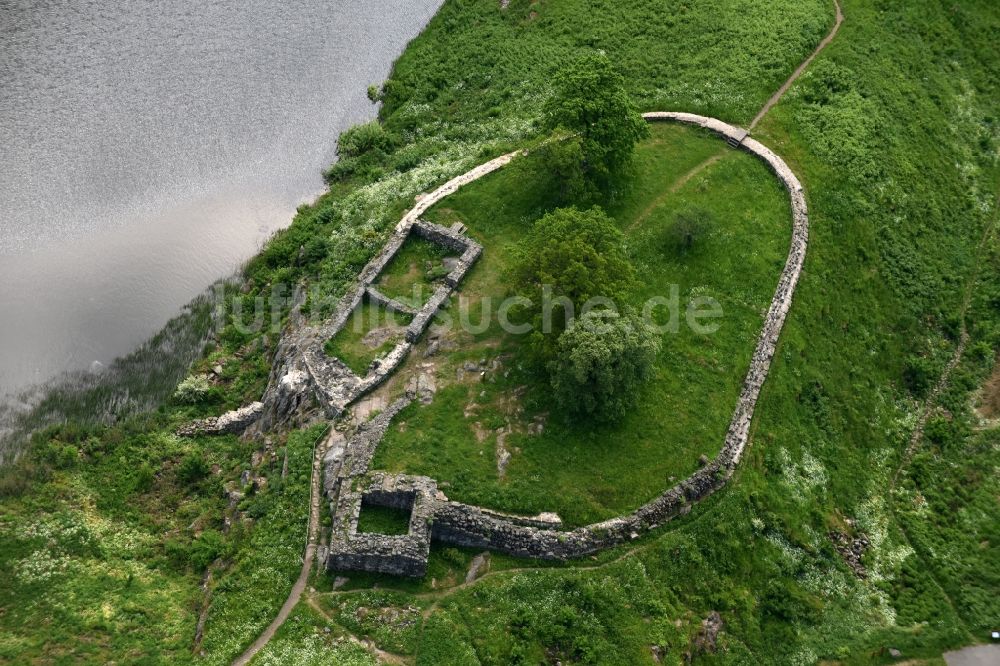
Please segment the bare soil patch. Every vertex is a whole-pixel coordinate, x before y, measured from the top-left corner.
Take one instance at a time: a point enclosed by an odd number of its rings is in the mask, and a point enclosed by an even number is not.
[[[406,330],[402,327],[392,326],[387,326],[374,329],[365,334],[362,340],[362,344],[371,349],[376,349],[382,346],[391,340],[400,336]]]
[[[998,363],[989,379],[984,384],[977,409],[978,414],[982,417],[991,420],[1000,417],[1000,363]]]

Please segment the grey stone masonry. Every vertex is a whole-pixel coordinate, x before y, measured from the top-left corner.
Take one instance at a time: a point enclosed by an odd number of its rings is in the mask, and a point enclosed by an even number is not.
[[[458,222],[449,229],[442,226],[419,219],[413,226],[413,232],[424,238],[461,254],[455,266],[445,278],[445,284],[454,289],[471,268],[482,252],[482,246],[464,235],[465,226]]]
[[[408,342],[412,343],[416,341],[430,324],[434,316],[441,307],[447,302],[451,295],[454,288],[446,284],[442,284],[435,291],[407,327],[405,333],[405,338]]]
[[[393,418],[403,409],[412,402],[412,398],[407,396],[398,399],[389,405],[386,409],[358,428],[355,434],[350,441],[340,476],[344,478],[363,475],[369,471],[369,466],[378,445],[387,431]]]
[[[332,417],[339,414],[351,403],[383,382],[405,359],[412,347],[429,325],[437,312],[447,301],[461,279],[480,255],[482,248],[479,244],[457,231],[415,219],[408,224],[398,226],[380,253],[362,270],[357,284],[341,300],[330,319],[313,334],[308,344],[303,346],[302,357],[319,399]],[[325,353],[325,342],[335,336],[347,323],[351,314],[360,304],[366,295],[372,301],[393,310],[413,317],[405,332],[404,339],[388,354],[372,363],[364,377],[359,377],[337,359],[331,358]],[[451,250],[463,253],[456,266],[424,305],[419,310],[383,295],[373,284],[412,233]]]
[[[366,290],[366,295],[369,301],[373,304],[394,312],[405,315],[413,316],[417,314],[418,310],[406,304],[387,296],[373,286],[369,286]]]
[[[366,286],[370,286],[395,256],[406,240],[408,236],[408,231],[397,229],[392,235],[378,255],[369,262],[359,275],[358,279],[358,283]]]
[[[754,139],[746,136],[744,130],[715,119],[686,113],[658,112],[643,114],[648,121],[669,120],[694,124],[708,129],[727,138],[733,136],[741,138],[741,148],[763,160],[781,181],[789,192],[792,215],[792,233],[789,251],[755,348],[754,354],[721,451],[716,460],[731,471],[738,463],[748,442],[750,425],[759,394],[767,375],[785,319],[791,307],[793,296],[806,256],[809,227],[807,207],[802,185],[786,163],[772,151]]]
[[[540,513],[534,516],[526,516],[496,511],[480,507],[473,507],[479,514],[492,519],[497,519],[511,524],[540,529],[554,530],[562,528],[562,521],[558,514],[551,512],[546,512]]]
[[[440,245],[458,253],[464,252],[473,242],[462,233],[455,229],[447,228],[437,224],[422,220],[417,220],[412,227],[412,232],[416,235],[436,244]]]
[[[401,343],[361,379],[338,360],[329,358],[325,352],[325,343],[343,328],[377,278],[401,248],[421,216],[436,203],[466,185],[505,166],[521,152],[515,151],[496,158],[450,180],[430,193],[418,196],[416,203],[401,219],[381,251],[362,270],[356,282],[343,296],[331,317],[318,327],[306,325],[295,308],[292,313],[293,325],[284,333],[278,346],[267,388],[261,400],[263,407],[256,410],[256,422],[252,424],[257,431],[264,432],[289,422],[295,415],[308,408],[312,395],[330,418],[335,418],[351,403],[384,381],[406,357],[412,342]],[[464,236],[458,227],[448,229],[422,221],[418,233],[433,240],[438,237],[449,247],[463,253],[458,265],[444,280],[453,290],[481,252],[482,247]],[[415,340],[422,332],[410,332],[410,339]],[[432,316],[423,316],[420,321],[429,324]],[[198,429],[195,423],[178,431]],[[436,311],[443,301],[431,305]]]
[[[332,519],[331,535],[325,566],[340,570],[361,570],[411,576],[422,576],[425,571],[430,542],[430,525],[435,503],[436,485],[433,480],[422,477],[368,473],[371,460],[378,444],[384,436],[393,418],[413,400],[408,396],[395,401],[382,412],[358,427],[353,435],[342,444],[331,446],[324,457],[324,491],[330,503]],[[411,513],[407,535],[387,535],[359,533],[357,529],[360,513],[365,506],[385,506]]]
[[[469,271],[482,252],[482,248],[477,244],[471,244],[462,254],[459,258],[455,266],[445,278],[445,283],[454,289],[461,280]]]
[[[515,516],[447,500],[431,478],[371,472],[371,459],[394,417],[413,399],[409,394],[344,438],[332,442],[324,458],[324,487],[334,518],[326,564],[329,569],[358,569],[410,576],[423,576],[431,539],[469,547],[490,549],[530,558],[563,559],[578,557],[639,537],[643,533],[691,511],[693,504],[719,490],[732,477],[747,445],[755,407],[777,345],[805,259],[808,240],[808,214],[802,185],[780,157],[748,135],[748,131],[712,118],[685,113],[659,112],[645,114],[646,121],[675,121],[697,125],[717,133],[730,144],[761,158],[784,184],[790,195],[792,215],[791,243],[720,452],[714,460],[704,462],[696,472],[629,514],[566,531],[557,515],[544,513],[534,517]],[[364,268],[356,285],[345,294],[331,318],[320,327],[298,326],[283,337],[262,406],[252,405],[244,416],[224,417],[200,427],[219,427],[219,422],[243,424],[246,418],[259,418],[259,424],[274,425],[301,406],[310,390],[332,417],[338,415],[352,402],[382,382],[402,363],[409,351],[482,252],[481,246],[465,236],[462,224],[447,228],[419,219],[431,206],[465,185],[508,164],[517,154],[512,152],[473,169],[426,195],[402,218],[383,250]],[[358,377],[341,362],[324,354],[324,343],[339,331],[364,298],[385,299],[372,284],[412,232],[461,254],[456,266],[424,306],[415,312],[403,339],[387,356],[372,363],[365,377]],[[410,511],[409,534],[399,536],[357,533],[358,518],[363,506],[387,506]]]
[[[362,570],[416,577],[425,575],[431,539],[431,526],[437,501],[437,488],[434,480],[424,477],[400,475],[372,474],[365,484],[362,477],[341,496],[334,518],[334,524],[326,563],[328,568],[338,570]],[[387,535],[357,532],[358,519],[365,506],[382,506],[410,512],[407,535]]]
[[[784,184],[790,194],[792,213],[792,239],[785,266],[781,273],[720,453],[693,474],[630,514],[571,530],[561,530],[559,521],[520,518],[448,500],[439,492],[433,506],[432,538],[439,541],[479,549],[485,548],[524,557],[559,560],[583,556],[631,540],[679,515],[689,513],[694,504],[724,486],[732,476],[748,443],[750,426],[757,399],[768,372],[804,261],[808,238],[808,215],[802,186],[783,160],[748,135],[747,131],[710,118],[682,113],[652,113],[645,116],[648,121],[665,120],[696,124],[720,134],[730,145],[744,149],[762,159]]]
[[[766,316],[722,449],[716,458],[686,479],[634,512],[611,520],[564,532],[526,526],[470,506],[452,502],[443,504],[435,514],[434,537],[443,541],[476,548],[487,548],[522,556],[546,559],[562,559],[581,556],[636,538],[642,533],[691,510],[691,505],[718,490],[731,478],[749,440],[749,430],[759,393],[766,378],[805,258],[808,239],[808,214],[802,186],[785,162],[769,149],[747,135],[747,131],[711,118],[683,113],[649,113],[644,115],[648,121],[669,120],[695,124],[713,131],[763,160],[783,183],[790,194],[792,213],[792,238],[788,256]]]
[[[184,437],[192,437],[201,435],[241,434],[245,430],[256,420],[264,408],[264,404],[260,402],[255,402],[234,411],[227,412],[219,416],[194,421],[178,429],[177,434]]]
[[[693,503],[707,496],[724,485],[729,476],[716,460],[633,513],[568,531],[563,531],[550,527],[541,528],[475,507],[455,502],[447,502],[439,505],[434,515],[433,538],[442,542],[473,548],[484,548],[523,557],[560,560],[584,556],[635,538],[672,518],[689,512]]]

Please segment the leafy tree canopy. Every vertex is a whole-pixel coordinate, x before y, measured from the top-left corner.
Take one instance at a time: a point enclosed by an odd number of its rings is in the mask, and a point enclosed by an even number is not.
[[[610,311],[591,311],[575,320],[558,338],[555,357],[549,364],[551,382],[557,403],[568,413],[591,417],[603,421],[619,419],[625,414],[630,402],[649,373],[660,347],[660,337],[632,311],[621,314]]]
[[[607,189],[611,179],[621,173],[631,159],[635,143],[649,135],[647,124],[633,105],[624,85],[623,79],[603,53],[591,52],[570,63],[560,71],[556,78],[556,92],[546,105],[545,114],[549,129],[561,129],[574,135],[571,152],[579,155],[576,164],[580,172],[565,176],[566,164],[561,165],[562,177],[577,187],[580,174],[597,187]],[[567,150],[548,149],[558,161],[566,161]]]
[[[587,210],[568,208],[558,209],[540,218],[515,251],[509,277],[516,292],[532,301],[529,311],[536,317],[542,316],[546,293],[550,301],[564,296],[573,305],[573,313],[579,313],[589,299],[601,298],[616,305],[623,304],[635,283],[635,271],[627,255],[624,236],[613,220],[598,206]],[[565,319],[556,319],[546,329],[561,332],[565,325]],[[555,307],[552,313],[561,318],[565,308]],[[535,321],[539,329],[544,322]]]

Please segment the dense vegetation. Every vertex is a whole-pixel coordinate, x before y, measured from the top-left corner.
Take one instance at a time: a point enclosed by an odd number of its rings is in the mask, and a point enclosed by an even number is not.
[[[346,630],[422,664],[531,663],[682,663],[686,652],[707,663],[884,663],[890,645],[909,658],[936,657],[946,648],[983,640],[998,615],[997,455],[1000,431],[975,415],[976,393],[994,367],[1000,339],[1000,249],[996,239],[1000,78],[1000,16],[991,0],[845,0],[842,32],[754,133],[788,160],[806,186],[813,228],[807,265],[758,411],[749,453],[732,485],[684,518],[635,544],[584,562],[549,567],[493,555],[489,577],[460,590],[472,553],[435,546],[426,581],[414,582],[358,575],[336,592],[325,575],[261,657],[259,663],[371,663],[365,649],[340,638]],[[826,0],[674,3],[583,0],[511,1],[505,11],[494,0],[449,0],[379,89],[383,121],[347,136],[329,179],[332,188],[248,264],[241,285],[227,288],[227,300],[245,306],[239,321],[232,314],[189,374],[212,376],[207,400],[189,406],[168,398],[185,373],[170,365],[161,410],[139,416],[73,413],[73,422],[40,432],[20,462],[0,475],[0,662],[228,662],[273,617],[299,566],[304,535],[309,455],[320,429],[275,437],[269,444],[225,438],[183,441],[169,435],[179,423],[260,397],[276,335],[248,328],[253,302],[302,279],[315,288],[304,310],[320,317],[377,248],[414,195],[483,159],[539,138],[552,73],[584,52],[604,50],[639,109],[686,109],[745,124],[830,27],[833,7]],[[774,286],[743,277],[781,263],[787,207],[773,178],[747,157],[730,152],[691,184],[683,208],[669,197],[637,229],[631,248],[638,271],[676,255],[663,281],[740,286],[722,294],[727,315],[747,315],[728,345],[706,351],[731,380],[753,341],[760,305]],[[568,521],[586,521],[634,506],[666,485],[640,458],[594,458],[603,449],[577,438],[575,455],[608,473],[583,490],[563,462],[533,443],[508,468],[511,484],[497,483],[495,465],[448,419],[422,417],[436,410],[461,414],[471,396],[458,384],[403,417],[432,442],[410,458],[389,438],[380,453],[409,470],[430,467],[452,495],[500,508],[558,509]],[[482,240],[505,248],[510,232],[545,213],[544,182],[516,179],[533,165],[525,159],[433,211],[439,222],[459,215]],[[608,211],[617,220],[636,220],[664,188],[653,173],[685,174],[717,151],[716,140],[668,126],[639,150],[632,196]],[[689,439],[715,445],[733,401],[693,394],[684,426],[710,423]],[[867,536],[863,579],[846,565],[829,533]],[[720,282],[707,280],[715,258],[738,255],[719,243],[745,244],[756,231],[761,251],[721,270]],[[512,384],[479,385],[483,424],[504,425],[495,403]],[[495,288],[496,253],[486,254],[464,289]],[[686,210],[711,212],[699,234],[675,231]],[[701,623],[714,610],[725,624],[712,654]],[[970,337],[943,391],[932,392],[965,333]],[[925,399],[932,413],[914,451],[907,448]],[[665,361],[704,382],[714,368]],[[46,414],[57,418],[74,400],[64,391]],[[683,396],[670,377],[660,378],[665,396]],[[91,405],[123,400],[104,387]],[[559,437],[551,420],[540,438]],[[690,466],[701,449],[681,451]],[[660,353],[686,348],[680,339]]]
[[[546,128],[566,136],[562,141],[550,142],[542,148],[547,165],[558,181],[558,195],[564,200],[580,204],[595,196],[613,194],[612,186],[617,182],[621,187],[625,170],[631,161],[635,143],[649,134],[648,127],[634,106],[621,76],[605,54],[587,53],[582,57],[569,63],[555,75],[555,90],[545,106]]]
[[[573,319],[582,314],[584,309],[599,306],[616,308],[624,304],[635,287],[635,271],[627,254],[625,236],[612,219],[599,206],[588,210],[560,208],[542,216],[528,228],[511,227],[511,235],[520,232],[524,237],[512,250],[508,273],[513,292],[525,300],[517,304],[519,324],[531,324],[531,341],[551,354],[555,341]],[[534,176],[544,179],[544,174],[540,172]]]
[[[593,310],[581,315],[559,336],[555,355],[549,366],[554,399],[561,411],[591,422],[620,420],[633,405],[637,396],[651,376],[651,370],[660,347],[660,340],[654,329],[633,311],[622,312]]]

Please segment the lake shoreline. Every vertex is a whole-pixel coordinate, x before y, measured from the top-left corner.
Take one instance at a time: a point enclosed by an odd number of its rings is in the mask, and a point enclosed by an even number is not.
[[[339,131],[377,116],[366,87],[382,82],[396,59],[436,12],[441,0],[393,1],[379,7],[306,1],[293,7],[261,7],[242,13],[217,4],[192,8],[174,3],[121,15],[102,13],[97,6],[41,9],[28,6],[6,10],[0,32],[0,143],[6,147],[0,182],[0,282],[6,286],[0,294],[0,395],[58,381],[61,372],[87,370],[95,361],[105,365],[139,347],[208,285],[254,258],[278,230],[288,228],[300,204],[314,202],[325,190],[321,174],[334,160]]]

